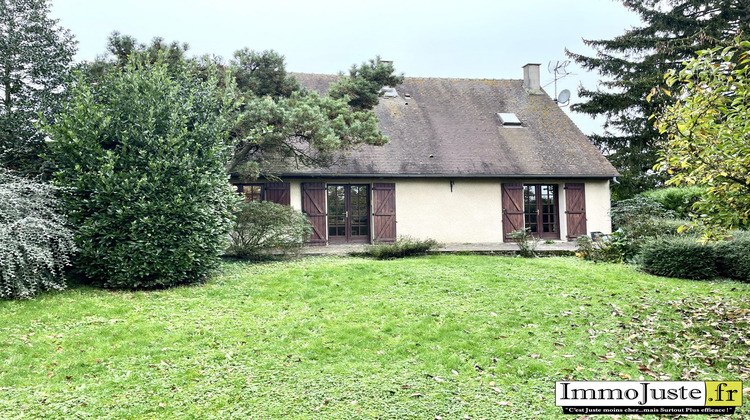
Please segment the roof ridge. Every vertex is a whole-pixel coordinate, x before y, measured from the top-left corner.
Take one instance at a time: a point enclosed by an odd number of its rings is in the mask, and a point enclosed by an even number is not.
[[[518,81],[522,82],[524,79],[510,78],[482,78],[460,77],[448,77],[426,76],[403,76],[408,80],[434,80],[457,81],[500,81],[498,82]],[[339,74],[338,74],[307,72],[288,72],[289,74],[294,75],[316,76],[333,77],[339,77]]]

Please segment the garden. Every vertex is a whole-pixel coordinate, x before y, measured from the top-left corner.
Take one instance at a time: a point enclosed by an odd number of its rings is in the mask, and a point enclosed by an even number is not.
[[[750,284],[730,280],[694,281],[648,275],[628,265],[595,263],[571,257],[530,259],[486,256],[441,255],[382,261],[363,258],[321,257],[263,263],[223,262],[220,274],[202,285],[151,291],[120,291],[73,284],[68,290],[44,293],[33,300],[0,301],[1,326],[0,410],[6,417],[57,418],[529,418],[563,418],[561,409],[553,405],[555,380],[747,380],[749,374]],[[737,411],[739,417],[750,415],[748,402]]]

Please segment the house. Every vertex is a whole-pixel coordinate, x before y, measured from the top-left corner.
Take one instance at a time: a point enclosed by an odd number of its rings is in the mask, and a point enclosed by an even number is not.
[[[511,241],[510,232],[526,227],[539,238],[566,241],[593,231],[611,232],[609,182],[618,175],[616,170],[550,97],[540,88],[539,64],[526,64],[523,79],[510,80],[407,78],[402,85],[387,90],[376,108],[381,130],[391,140],[385,147],[366,146],[350,153],[344,162],[329,168],[292,168],[278,175],[285,182],[262,182],[237,185],[250,199],[263,199],[290,205],[306,213],[314,227],[311,245],[350,243],[390,242],[402,234],[418,238],[432,238],[445,243],[486,243]],[[297,74],[298,81],[309,88],[324,92],[337,76]]]

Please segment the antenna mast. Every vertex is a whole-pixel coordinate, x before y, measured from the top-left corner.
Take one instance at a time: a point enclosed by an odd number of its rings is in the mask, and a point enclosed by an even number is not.
[[[554,92],[555,102],[564,104],[561,106],[566,106],[569,100],[570,96],[570,90],[565,89],[561,92],[559,96],[557,90],[557,81],[572,74],[572,73],[567,70],[567,67],[570,63],[569,59],[564,61],[550,61],[548,64],[548,72],[554,74]]]

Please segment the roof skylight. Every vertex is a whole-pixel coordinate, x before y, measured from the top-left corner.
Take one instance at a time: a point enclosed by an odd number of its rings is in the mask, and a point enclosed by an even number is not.
[[[499,119],[503,126],[521,126],[522,124],[518,117],[513,113],[496,113]]]

